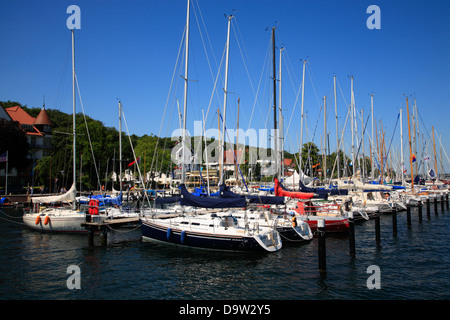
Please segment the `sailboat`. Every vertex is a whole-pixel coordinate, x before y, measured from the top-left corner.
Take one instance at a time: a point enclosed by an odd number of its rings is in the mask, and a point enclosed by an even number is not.
[[[182,178],[180,204],[184,206],[216,209],[219,214],[212,212],[207,213],[204,209],[185,213],[181,216],[166,218],[160,218],[155,215],[146,215],[141,218],[141,229],[143,240],[156,241],[193,248],[232,251],[244,251],[276,252],[283,246],[278,232],[272,228],[261,226],[257,223],[241,225],[233,215],[236,208],[246,208],[246,198],[231,199],[198,197],[189,193],[185,186],[186,167],[185,162],[185,144],[187,96],[189,37],[189,24],[190,0],[187,0],[187,8],[185,47],[184,104],[184,111],[182,135],[183,160],[182,167]],[[224,108],[226,108],[229,45],[230,25],[232,16],[228,16],[228,25],[225,79],[225,97]],[[221,148],[221,155],[223,160],[223,142]]]
[[[87,230],[80,225],[86,221],[86,212],[79,209],[76,204],[76,196],[77,192],[76,185],[76,134],[75,117],[76,113],[75,98],[75,59],[74,36],[74,31],[72,28],[72,73],[73,113],[73,183],[69,191],[61,195],[53,196],[31,197],[32,207],[24,209],[23,222],[32,229],[41,231],[50,232],[87,233]],[[103,216],[99,215],[98,207],[89,208],[91,214],[102,220]]]

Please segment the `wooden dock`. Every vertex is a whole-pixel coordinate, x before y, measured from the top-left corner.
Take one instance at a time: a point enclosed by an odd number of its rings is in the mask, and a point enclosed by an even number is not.
[[[124,241],[132,241],[141,239],[141,234],[139,221],[139,217],[134,217],[130,218],[125,218],[109,219],[101,221],[97,221],[85,222],[80,225],[84,227],[88,230],[88,239],[89,243],[93,243],[94,234],[99,233],[101,237],[102,242],[103,246],[109,243],[114,243]]]
[[[98,221],[98,216],[92,215],[91,217],[92,221],[87,221],[82,223],[81,226],[85,228],[88,232],[88,239],[89,243],[93,244],[95,234],[99,234],[104,245],[120,242],[141,240],[142,236],[140,229],[139,217],[109,219]],[[174,213],[170,214],[158,214],[153,217],[157,219],[160,218],[164,219],[178,217],[179,213]]]

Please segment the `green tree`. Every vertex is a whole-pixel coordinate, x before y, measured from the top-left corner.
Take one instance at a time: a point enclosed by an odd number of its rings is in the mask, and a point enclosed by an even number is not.
[[[16,122],[3,119],[0,119],[0,154],[4,154],[8,150],[8,169],[16,168],[19,171],[25,169],[30,165],[30,161],[27,157],[29,152],[29,147],[26,136],[25,132],[21,129],[20,124]],[[0,162],[0,168],[6,168],[6,162]]]

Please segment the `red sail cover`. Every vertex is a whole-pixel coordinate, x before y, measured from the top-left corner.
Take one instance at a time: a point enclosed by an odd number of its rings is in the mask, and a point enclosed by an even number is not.
[[[281,196],[294,198],[299,199],[309,199],[313,198],[314,194],[315,193],[309,193],[293,191],[288,191],[284,189],[283,188],[280,182],[275,177],[275,188],[274,188],[276,197],[277,196]]]

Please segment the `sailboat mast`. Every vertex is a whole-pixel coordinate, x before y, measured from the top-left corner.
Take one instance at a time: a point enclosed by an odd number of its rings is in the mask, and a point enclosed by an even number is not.
[[[374,178],[374,158],[375,158],[374,154],[375,150],[374,141],[374,115],[373,98],[373,94],[371,94],[371,111],[372,123],[371,142],[371,151],[372,149],[371,156],[371,179],[373,182]]]
[[[238,98],[238,102],[237,121],[237,132],[235,152],[236,152],[235,157],[236,155],[235,166],[235,180],[237,186],[238,178],[238,167],[240,158],[239,155],[239,122],[240,104],[240,98]]]
[[[406,97],[407,112],[408,120],[408,128],[409,140],[410,158],[411,177],[411,188],[413,192],[414,182],[414,177],[413,164],[412,155],[413,157],[412,148],[411,136],[410,123],[410,119],[408,102],[408,98]]]
[[[327,119],[326,100],[326,96],[324,96],[324,150],[324,156],[323,173],[323,177],[325,183],[327,176],[327,134],[327,125],[326,121]]]
[[[402,186],[404,186],[404,163],[403,144],[403,134],[402,115],[402,109],[400,109],[400,139],[401,145],[400,143],[401,157],[401,176]]]
[[[284,174],[284,128],[282,112],[282,59],[282,51],[285,49],[282,47],[280,48],[279,67],[279,111],[280,133],[280,174]]]
[[[120,100],[119,103],[119,189],[121,194],[123,190],[122,187],[122,123],[121,119],[122,111],[122,105]]]
[[[336,130],[336,147],[337,167],[337,177],[339,180],[340,176],[340,168],[339,149],[339,141],[338,122],[337,102],[336,85],[336,76],[334,76],[334,94],[335,110]]]
[[[279,178],[278,153],[278,149],[277,142],[278,138],[277,129],[277,117],[276,96],[276,80],[277,82],[276,75],[275,53],[275,27],[272,27],[272,43],[273,77],[273,104],[274,126],[274,139],[273,137],[274,145],[275,173]]]
[[[182,141],[182,172],[181,183],[184,184],[186,175],[185,159],[186,139],[186,126],[187,104],[188,78],[188,67],[189,45],[189,32],[190,10],[190,0],[187,0],[187,9],[186,26],[185,49],[185,70],[184,81],[185,79],[184,88],[184,97],[183,118]]]
[[[355,160],[354,143],[354,121],[355,123],[354,114],[354,105],[353,86],[353,75],[351,78],[351,122],[352,140],[351,144],[352,162],[352,172],[353,178],[355,175],[355,170],[356,164]]]
[[[225,140],[226,116],[227,99],[228,76],[229,54],[230,34],[230,30],[231,18],[234,16],[232,15],[228,16],[227,15],[228,23],[227,32],[226,55],[225,73],[224,94],[224,103],[223,126],[223,131],[222,140],[220,148],[221,152],[220,153],[220,162],[223,164]],[[224,183],[223,182],[223,165],[222,167],[221,165],[222,169],[220,173],[220,184]]]
[[[73,133],[72,131],[73,137],[73,183],[76,187],[76,125],[75,121],[76,115],[76,106],[75,85],[75,48],[74,29],[71,30],[72,40],[72,77],[73,85],[72,83],[73,105]],[[73,201],[73,208],[76,209],[76,201]]]
[[[299,153],[299,170],[300,178],[301,180],[302,164],[302,156],[303,136],[303,128],[304,108],[304,98],[305,78],[305,68],[307,60],[303,60],[303,67],[302,86],[302,93],[301,112],[301,125]]]
[[[435,163],[435,176],[438,181],[437,177],[438,177],[437,163],[436,150],[435,143],[434,130],[434,126],[432,126],[433,142],[434,155]]]

